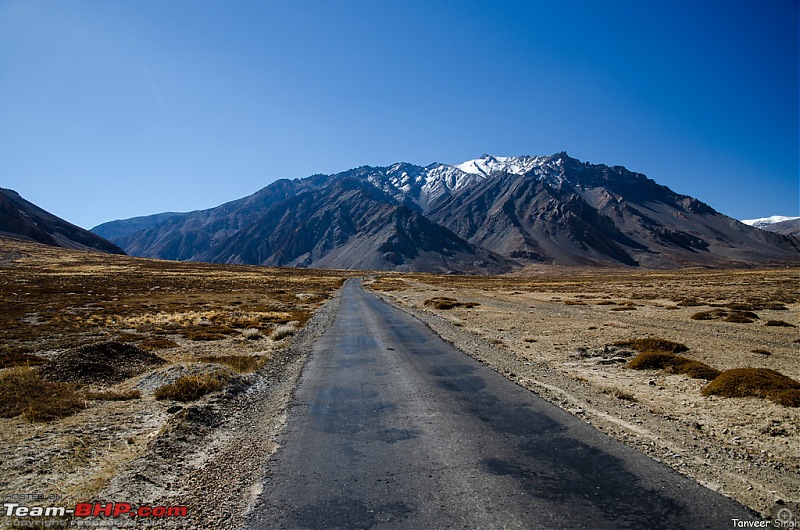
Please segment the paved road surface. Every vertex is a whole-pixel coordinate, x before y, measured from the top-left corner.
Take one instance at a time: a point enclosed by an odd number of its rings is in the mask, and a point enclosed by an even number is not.
[[[334,321],[316,345],[295,393],[281,447],[265,469],[265,489],[249,519],[249,528],[692,528],[733,528],[732,518],[752,519],[744,507],[690,481],[645,456],[617,442],[511,382],[445,343],[421,322],[362,290],[356,280],[344,286],[341,304]]]

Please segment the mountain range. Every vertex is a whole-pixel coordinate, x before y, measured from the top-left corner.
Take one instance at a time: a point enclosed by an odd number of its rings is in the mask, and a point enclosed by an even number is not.
[[[21,197],[16,191],[0,188],[0,236],[4,236],[36,242],[48,245],[83,250],[98,251],[115,254],[124,254],[123,250],[100,236],[70,223],[44,210]]]
[[[669,268],[689,266],[742,266],[800,262],[800,239],[750,227],[720,213],[697,199],[676,192],[624,167],[582,162],[562,152],[551,156],[496,157],[488,155],[456,165],[434,163],[425,167],[401,162],[387,167],[364,166],[335,174],[276,181],[252,195],[211,209],[186,213],[167,213],[110,222],[91,229],[132,255],[164,259],[264,265],[381,270],[476,273],[503,273],[531,263]]]

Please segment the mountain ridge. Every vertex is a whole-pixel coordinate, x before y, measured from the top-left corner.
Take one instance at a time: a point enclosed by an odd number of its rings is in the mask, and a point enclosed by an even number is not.
[[[115,254],[125,254],[122,249],[98,235],[70,223],[28,201],[15,191],[10,189],[0,188],[0,236],[8,237],[41,243],[46,245],[81,250],[97,251]]]
[[[362,166],[338,173],[277,181],[249,196],[207,210],[110,222],[94,228],[134,255],[172,259],[295,266],[480,273],[498,273],[531,263],[574,265],[617,265],[652,268],[670,268],[686,266],[746,266],[752,263],[800,262],[800,241],[752,228],[723,215],[697,199],[676,193],[642,174],[620,167],[582,162],[563,152],[548,156],[500,157],[489,155],[455,165],[436,163],[424,167],[404,162],[382,167]],[[426,231],[437,235],[432,239],[424,237]]]

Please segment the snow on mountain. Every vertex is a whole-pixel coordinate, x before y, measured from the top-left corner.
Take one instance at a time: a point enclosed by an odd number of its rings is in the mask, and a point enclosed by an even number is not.
[[[398,163],[386,168],[371,168],[367,178],[374,185],[400,202],[410,199],[424,211],[439,200],[448,196],[457,191],[489,178],[505,173],[519,175],[531,173],[542,179],[550,178],[556,181],[560,180],[563,168],[561,157],[557,155],[547,157],[537,156],[503,157],[485,154],[479,158],[452,165],[437,163],[424,167],[406,163]]]
[[[800,219],[800,217],[792,217],[775,215],[770,217],[753,219],[747,220],[742,220],[741,222],[747,225],[752,226],[758,228],[762,228],[778,223]]]
[[[530,156],[512,157],[497,157],[487,154],[483,154],[480,158],[471,160],[453,166],[467,174],[489,176],[500,173],[524,174],[546,161],[547,157]]]

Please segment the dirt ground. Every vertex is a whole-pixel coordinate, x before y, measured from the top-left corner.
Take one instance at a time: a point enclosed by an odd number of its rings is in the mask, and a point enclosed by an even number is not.
[[[777,500],[800,501],[800,409],[782,406],[765,399],[703,396],[700,390],[709,382],[659,370],[635,370],[625,367],[635,352],[612,346],[615,342],[641,338],[661,338],[685,344],[690,349],[681,354],[721,370],[747,367],[772,369],[800,381],[800,331],[800,289],[800,269],[646,272],[636,271],[557,271],[544,269],[516,277],[486,278],[414,275],[382,275],[372,286],[388,300],[425,320],[437,333],[506,376],[628,444],[767,516]],[[710,311],[729,311],[729,307],[755,309],[752,323],[692,319],[695,314]],[[456,300],[456,304],[434,304],[436,298]],[[787,326],[766,325],[767,321],[784,322]]]
[[[49,505],[69,507],[98,498],[116,477],[169,440],[190,435],[199,440],[235,411],[225,409],[241,394],[256,388],[270,396],[272,385],[282,388],[288,349],[315,312],[332,297],[348,274],[334,272],[165,262],[66,250],[0,238],[0,498],[11,501],[45,499]],[[186,376],[223,382],[221,390],[186,400],[156,397],[157,390]],[[15,375],[23,375],[30,386],[27,393],[42,394],[19,411],[10,405],[21,397],[14,393]],[[162,488],[180,492],[166,479]],[[63,402],[73,400],[77,405],[65,410]],[[280,422],[279,411],[268,418]],[[103,497],[124,502],[126,497]],[[176,483],[191,477],[178,477]]]
[[[49,505],[68,506],[97,499],[190,506],[190,528],[237,528],[249,500],[258,494],[255,476],[272,451],[286,414],[285,408],[310,347],[335,314],[336,291],[345,278],[364,273],[177,263],[57,249],[0,238],[0,496],[5,500],[45,499]],[[721,370],[745,367],[769,368],[800,381],[800,284],[799,269],[655,272],[540,268],[512,276],[487,278],[414,274],[380,274],[372,286],[388,300],[422,319],[445,339],[520,384],[611,435],[767,516],[777,500],[800,501],[800,410],[757,398],[704,397],[700,391],[708,382],[658,370],[637,371],[625,367],[635,353],[613,343],[652,336],[685,344],[690,349],[681,354]],[[205,395],[156,399],[162,388],[184,379],[222,384]],[[25,381],[43,399],[15,409],[14,381]],[[754,314],[749,323],[724,321],[731,312]],[[711,312],[712,320],[695,320],[692,315]]]

